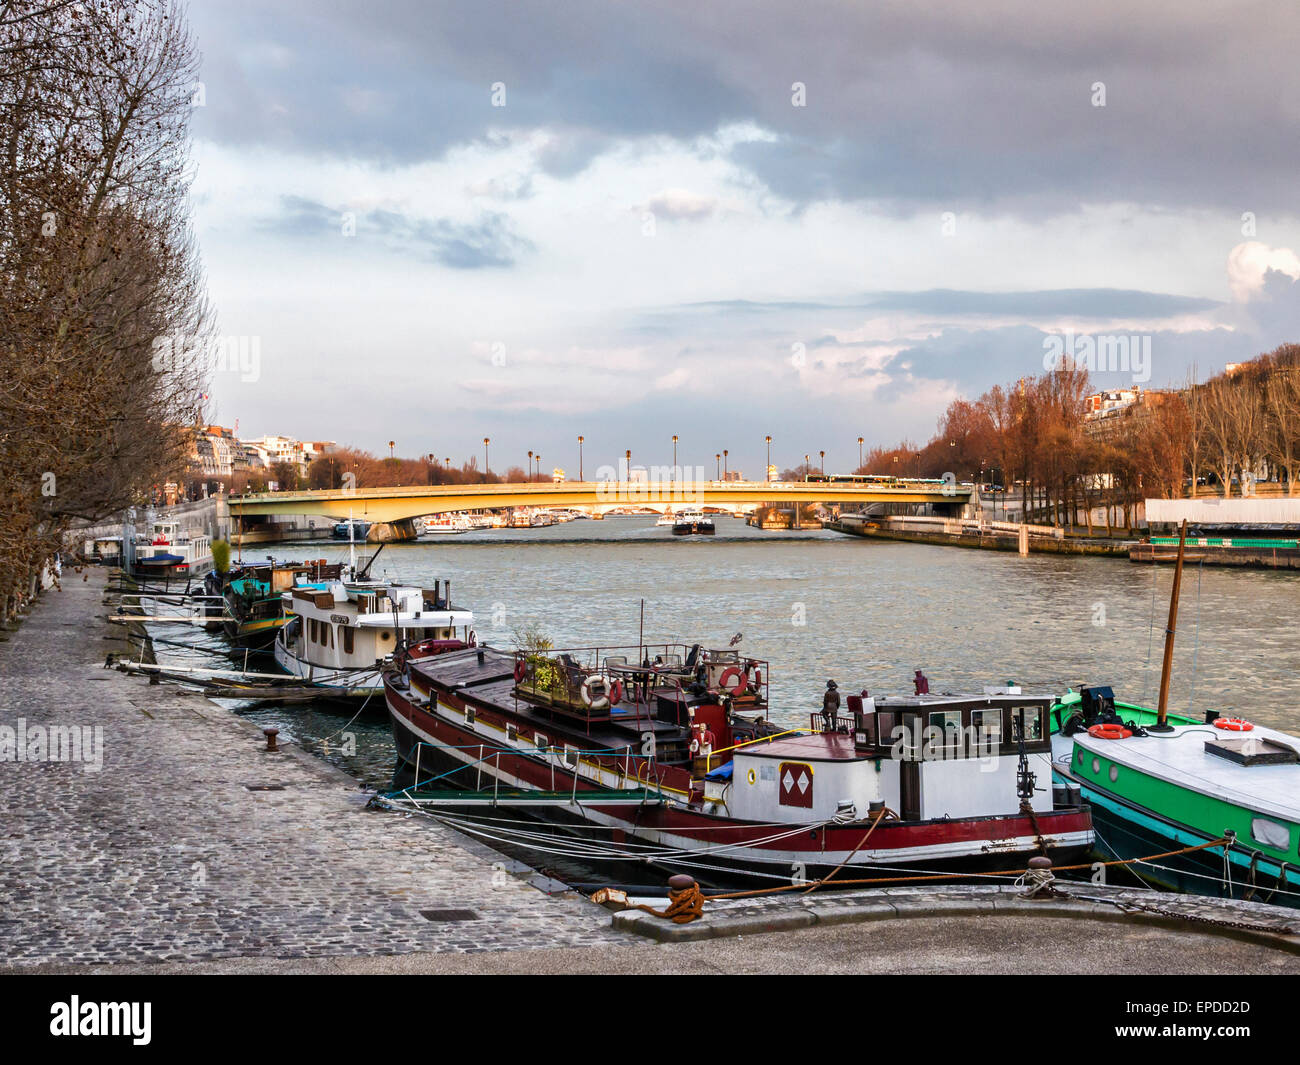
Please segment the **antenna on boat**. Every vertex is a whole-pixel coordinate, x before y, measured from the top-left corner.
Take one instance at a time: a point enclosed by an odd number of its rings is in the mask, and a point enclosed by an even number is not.
[[[639,639],[639,646],[638,665],[645,660],[644,635],[644,598],[642,597],[640,601],[640,616]]]
[[[1172,667],[1173,650],[1176,627],[1188,519],[1184,518],[1180,530],[1178,551],[1165,639],[1164,655],[1159,696],[1157,724],[1148,727],[1148,731],[1161,732],[1172,732],[1173,728],[1167,724],[1167,706]]]

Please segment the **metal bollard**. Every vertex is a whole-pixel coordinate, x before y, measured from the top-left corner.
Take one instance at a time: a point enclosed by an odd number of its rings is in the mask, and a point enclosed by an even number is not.
[[[272,727],[267,727],[262,730],[266,740],[266,751],[272,753],[278,753],[279,750],[277,742],[277,737],[279,732],[278,728]]]

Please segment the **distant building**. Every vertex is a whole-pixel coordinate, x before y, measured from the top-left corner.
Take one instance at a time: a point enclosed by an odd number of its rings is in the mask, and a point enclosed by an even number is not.
[[[273,435],[240,442],[258,455],[263,466],[268,469],[279,463],[288,463],[296,466],[300,475],[306,477],[310,463],[318,457],[331,451],[335,446],[334,441],[316,441],[304,442],[285,436]]]
[[[1129,407],[1142,402],[1143,392],[1141,388],[1097,392],[1085,398],[1084,420],[1092,420],[1112,416]]]

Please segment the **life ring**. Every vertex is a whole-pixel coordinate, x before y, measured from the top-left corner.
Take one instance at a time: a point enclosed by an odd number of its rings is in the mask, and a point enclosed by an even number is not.
[[[740,667],[731,666],[724,670],[719,679],[719,685],[734,696],[741,696],[748,690],[748,676]],[[729,679],[739,682],[733,687],[728,684]]]
[[[607,678],[600,674],[592,674],[583,681],[580,691],[580,698],[587,707],[598,710],[607,708],[610,704],[610,686]],[[605,691],[598,695],[593,694],[593,688],[599,683]]]
[[[616,704],[621,702],[623,694],[623,686],[620,680],[615,678],[609,686],[608,697],[610,704]]]
[[[516,664],[514,671],[514,678],[517,683],[522,683],[526,675],[526,665],[524,659],[519,659]]]
[[[1115,724],[1102,724],[1089,727],[1088,732],[1091,737],[1112,740],[1130,738],[1133,734],[1121,725]]]
[[[471,628],[468,633],[467,640],[468,646],[473,647],[477,646],[478,642],[477,631]]]
[[[749,784],[752,785],[756,782],[756,773],[754,769],[750,768],[747,773],[747,779]]]
[[[1229,731],[1248,731],[1253,730],[1254,724],[1242,718],[1218,718],[1213,723],[1216,728]]]

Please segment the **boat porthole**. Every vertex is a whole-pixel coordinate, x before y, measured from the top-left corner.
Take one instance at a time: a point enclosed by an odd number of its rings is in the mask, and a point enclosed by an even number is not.
[[[1100,774],[1101,764],[1098,758],[1093,758],[1092,765],[1092,770],[1095,776],[1096,775]]]
[[[753,785],[756,781],[756,774],[754,768],[749,768],[747,775],[748,784]]]
[[[1116,782],[1118,777],[1118,769],[1117,765],[1111,764],[1108,775],[1111,782]]]
[[[1079,750],[1077,754],[1077,761],[1080,766],[1084,765],[1085,756],[1083,751]]]

